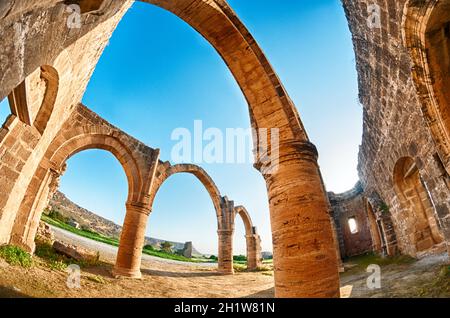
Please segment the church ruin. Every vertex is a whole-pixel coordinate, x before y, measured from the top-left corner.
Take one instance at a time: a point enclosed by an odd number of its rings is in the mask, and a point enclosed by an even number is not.
[[[416,257],[438,250],[449,250],[450,232],[450,0],[343,0],[355,48],[361,102],[364,109],[364,131],[359,157],[360,184],[347,194],[327,195],[317,162],[318,152],[308,137],[296,108],[273,68],[256,41],[225,0],[144,0],[150,4],[166,9],[185,21],[202,35],[222,57],[239,85],[248,103],[252,128],[279,128],[280,145],[272,145],[279,153],[279,168],[269,175],[263,153],[256,156],[255,165],[266,181],[269,200],[273,241],[275,293],[277,297],[339,297],[338,254],[345,257],[371,251],[389,255],[401,253]],[[0,100],[8,97],[12,113],[0,129],[0,244],[14,244],[32,252],[40,215],[57,186],[67,159],[77,152],[95,148],[109,151],[118,159],[125,171],[129,187],[126,216],[114,273],[118,276],[139,277],[141,252],[144,241],[146,221],[151,212],[154,196],[163,182],[175,173],[192,173],[204,184],[214,203],[218,224],[219,248],[219,272],[232,274],[232,240],[235,216],[242,216],[245,225],[249,267],[256,268],[261,262],[260,239],[247,211],[222,195],[204,170],[192,165],[170,165],[159,160],[159,151],[149,147],[111,125],[80,103],[96,65],[113,32],[133,1],[129,0],[5,0],[0,2]],[[67,4],[78,4],[81,11],[79,28],[67,28]]]

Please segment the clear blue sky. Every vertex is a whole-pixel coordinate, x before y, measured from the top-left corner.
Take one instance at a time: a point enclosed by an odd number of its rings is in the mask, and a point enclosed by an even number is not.
[[[180,19],[165,11],[154,6],[136,2],[126,15],[113,36],[101,59],[87,90],[83,102],[109,121],[152,147],[161,149],[161,158],[168,161],[175,142],[170,139],[173,129],[180,127],[192,129],[194,120],[201,119],[205,127],[230,128],[249,128],[249,119],[246,102],[238,86],[218,54],[204,39]],[[231,5],[256,38],[281,78],[298,109],[312,142],[317,145],[320,155],[319,160],[327,189],[338,192],[350,189],[357,181],[357,155],[362,129],[362,110],[357,100],[357,80],[352,42],[340,0],[298,0],[284,1],[282,6],[279,0],[228,0]],[[178,241],[193,241],[195,246],[204,253],[217,253],[217,239],[214,209],[207,192],[195,178],[189,175],[176,175],[167,181],[158,193],[148,225],[147,234],[154,237]],[[85,151],[71,158],[68,163],[68,170],[62,179],[61,190],[77,203],[119,224],[123,222],[127,192],[126,178],[118,162],[110,154],[100,151]],[[271,250],[271,234],[265,181],[250,164],[212,164],[203,166],[213,178],[223,194],[247,207],[262,237],[263,250]],[[239,220],[236,227],[235,254],[245,253],[245,245],[243,223]]]

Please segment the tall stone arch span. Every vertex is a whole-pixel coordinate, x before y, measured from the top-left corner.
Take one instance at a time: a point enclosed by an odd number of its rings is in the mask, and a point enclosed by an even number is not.
[[[234,209],[234,217],[240,216],[244,224],[245,228],[245,234],[247,250],[247,270],[255,270],[262,265],[261,246],[261,238],[257,232],[257,228],[253,224],[252,220],[248,211],[244,206],[236,206]]]
[[[145,229],[147,218],[150,213],[150,196],[153,179],[159,156],[159,151],[148,147],[110,124],[81,104],[75,108],[72,114],[52,142],[40,164],[29,186],[22,202],[13,227],[11,242],[21,246],[30,251],[34,250],[34,239],[42,212],[47,205],[50,198],[57,189],[59,178],[64,172],[66,161],[72,156],[82,151],[90,149],[99,149],[107,151],[114,155],[120,163],[127,177],[128,185],[128,198],[126,204],[126,214],[122,232],[116,266],[117,273],[135,277],[140,277],[140,261],[145,235]]]
[[[150,198],[150,205],[152,206],[157,193],[160,188],[165,181],[175,174],[184,173],[192,174],[204,185],[210,196],[214,206],[216,215],[218,236],[218,266],[219,272],[226,274],[231,274],[234,272],[233,267],[233,259],[232,240],[234,216],[233,214],[234,202],[227,199],[227,197],[222,196],[216,185],[212,179],[204,169],[194,164],[180,164],[172,165],[168,162],[162,162],[160,161],[156,172]]]
[[[267,185],[274,242],[275,282],[276,295],[282,297],[337,297],[339,293],[338,269],[330,219],[327,213],[328,205],[317,161],[317,150],[309,141],[294,105],[260,47],[227,3],[221,0],[188,0],[158,1],[145,1],[164,8],[183,19],[211,43],[222,57],[239,84],[249,104],[249,116],[253,128],[279,128],[280,144],[269,144],[269,149],[279,152],[277,169],[270,174],[264,174]],[[123,0],[111,1],[103,0],[95,14],[82,13],[80,29],[68,29],[66,7],[60,0],[19,0],[3,2],[0,8],[0,55],[7,57],[0,62],[0,98],[5,97],[37,68],[43,65],[53,65],[60,75],[60,90],[53,109],[58,115],[41,136],[37,136],[31,141],[17,133],[10,132],[9,145],[0,150],[11,150],[11,144],[24,141],[30,144],[34,156],[27,156],[25,165],[7,169],[1,182],[7,192],[17,194],[0,200],[0,242],[8,241],[13,223],[23,197],[45,152],[76,104],[80,102],[89,79],[105,46],[118,23],[132,2]],[[259,159],[266,155],[264,151],[255,157],[255,166],[264,173],[270,164]],[[23,131],[29,132],[29,127],[22,127]],[[305,242],[318,242],[318,244],[305,244]],[[260,140],[254,140],[256,146]]]
[[[449,147],[450,109],[448,84],[450,60],[448,56],[449,41],[449,0],[400,0],[396,1],[374,0],[342,0],[353,38],[359,82],[359,94],[363,109],[363,136],[359,154],[359,176],[364,188],[378,194],[383,204],[372,208],[381,212],[380,225],[385,227],[388,254],[397,252],[414,255],[435,244],[411,237],[411,222],[421,222],[417,216],[408,216],[403,212],[414,205],[404,199],[403,190],[414,189],[423,197],[432,225],[433,233],[438,228],[444,237],[449,251],[450,233],[450,203]],[[418,171],[421,186],[413,187],[412,177],[409,186],[394,179],[396,165],[403,158],[412,158],[416,165],[402,177],[411,177]],[[373,26],[368,20],[374,7],[380,12],[379,25]],[[445,248],[445,243],[440,243],[438,248]],[[439,241],[436,234],[432,241]],[[415,246],[414,241],[421,242]]]

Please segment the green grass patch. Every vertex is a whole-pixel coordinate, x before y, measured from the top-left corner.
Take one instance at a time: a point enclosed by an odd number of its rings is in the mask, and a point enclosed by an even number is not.
[[[193,258],[188,258],[181,255],[169,253],[164,251],[152,250],[144,248],[142,253],[149,255],[161,258],[186,262],[198,263],[205,262],[209,262],[206,260],[199,259]]]
[[[5,245],[0,247],[0,257],[1,257],[6,260],[5,261],[11,265],[15,265],[24,267],[25,268],[29,268],[33,265],[32,256],[28,253],[26,252],[22,249],[18,247],[10,245]]]
[[[54,226],[65,230],[86,238],[87,238],[110,245],[118,247],[119,245],[119,240],[101,235],[90,230],[84,229],[78,229],[58,219],[54,219],[46,215],[42,215],[42,221]],[[163,251],[157,250],[150,246],[146,246],[143,250],[143,253],[149,255],[161,258],[180,261],[187,262],[198,263],[213,262],[213,260],[206,259],[200,258],[188,258],[178,254],[170,253]]]
[[[86,280],[87,279],[93,282],[101,284],[105,284],[106,282],[103,277],[96,275],[92,276],[86,276]]]
[[[84,237],[97,241],[110,245],[116,246],[117,247],[119,246],[119,242],[117,239],[108,237],[102,235],[89,230],[82,229],[78,229],[72,226],[62,222],[58,220],[53,219],[45,215],[43,215],[41,219],[45,222],[49,224],[68,231],[78,235]]]
[[[54,270],[65,271],[69,265],[75,264],[81,267],[87,267],[96,265],[100,262],[96,261],[81,261],[73,259],[61,254],[57,253],[55,249],[49,243],[43,242],[37,242],[36,245],[35,255],[45,261],[48,267]]]
[[[243,272],[247,270],[247,266],[243,264],[239,264],[234,262],[233,265],[234,271],[237,272]]]
[[[368,253],[368,254],[352,257],[345,260],[344,263],[355,265],[359,268],[365,268],[372,264],[376,264],[380,266],[385,266],[394,264],[397,265],[404,265],[413,263],[417,260],[410,256],[406,255],[402,255],[391,257],[382,257],[377,255],[373,253]]]

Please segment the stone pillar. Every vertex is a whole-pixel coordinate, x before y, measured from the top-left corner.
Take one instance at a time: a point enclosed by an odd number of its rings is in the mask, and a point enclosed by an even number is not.
[[[116,277],[141,278],[141,273],[140,269],[141,265],[142,250],[144,245],[146,228],[148,217],[150,213],[149,209],[141,204],[137,203],[128,203],[126,206],[126,216],[124,222],[120,239],[120,243],[115,266],[113,270],[113,275]]]
[[[34,253],[35,249],[35,239],[41,217],[44,210],[47,207],[50,200],[58,189],[61,175],[65,172],[66,166],[64,165],[60,172],[52,169],[47,172],[42,169],[43,176],[35,176],[36,179],[32,181],[27,192],[27,197],[25,197],[20,207],[18,215],[16,218],[9,243],[13,245],[18,246],[30,253]]]
[[[337,258],[338,264],[338,270],[340,273],[345,272],[345,269],[343,264],[341,255],[340,246],[339,240],[337,232],[336,225],[332,216],[330,214],[330,223],[332,227],[332,231],[333,237],[335,244]]]
[[[218,230],[219,245],[218,258],[218,269],[219,273],[226,274],[234,274],[233,261],[233,250],[232,246],[233,240],[233,236],[234,230]]]
[[[250,270],[254,270],[259,269],[257,268],[261,266],[261,260],[262,258],[261,253],[260,242],[261,240],[259,235],[257,234],[253,234],[251,235],[246,235],[247,253],[247,269]]]
[[[317,162],[318,154],[314,145],[306,141],[291,141],[279,144],[279,155],[278,168],[270,174],[264,174],[264,171],[270,171],[270,166],[260,164],[257,166],[263,174],[267,184],[269,199],[273,240],[275,291],[275,296],[291,298],[298,297],[340,297],[337,255],[328,208],[328,202]]]

